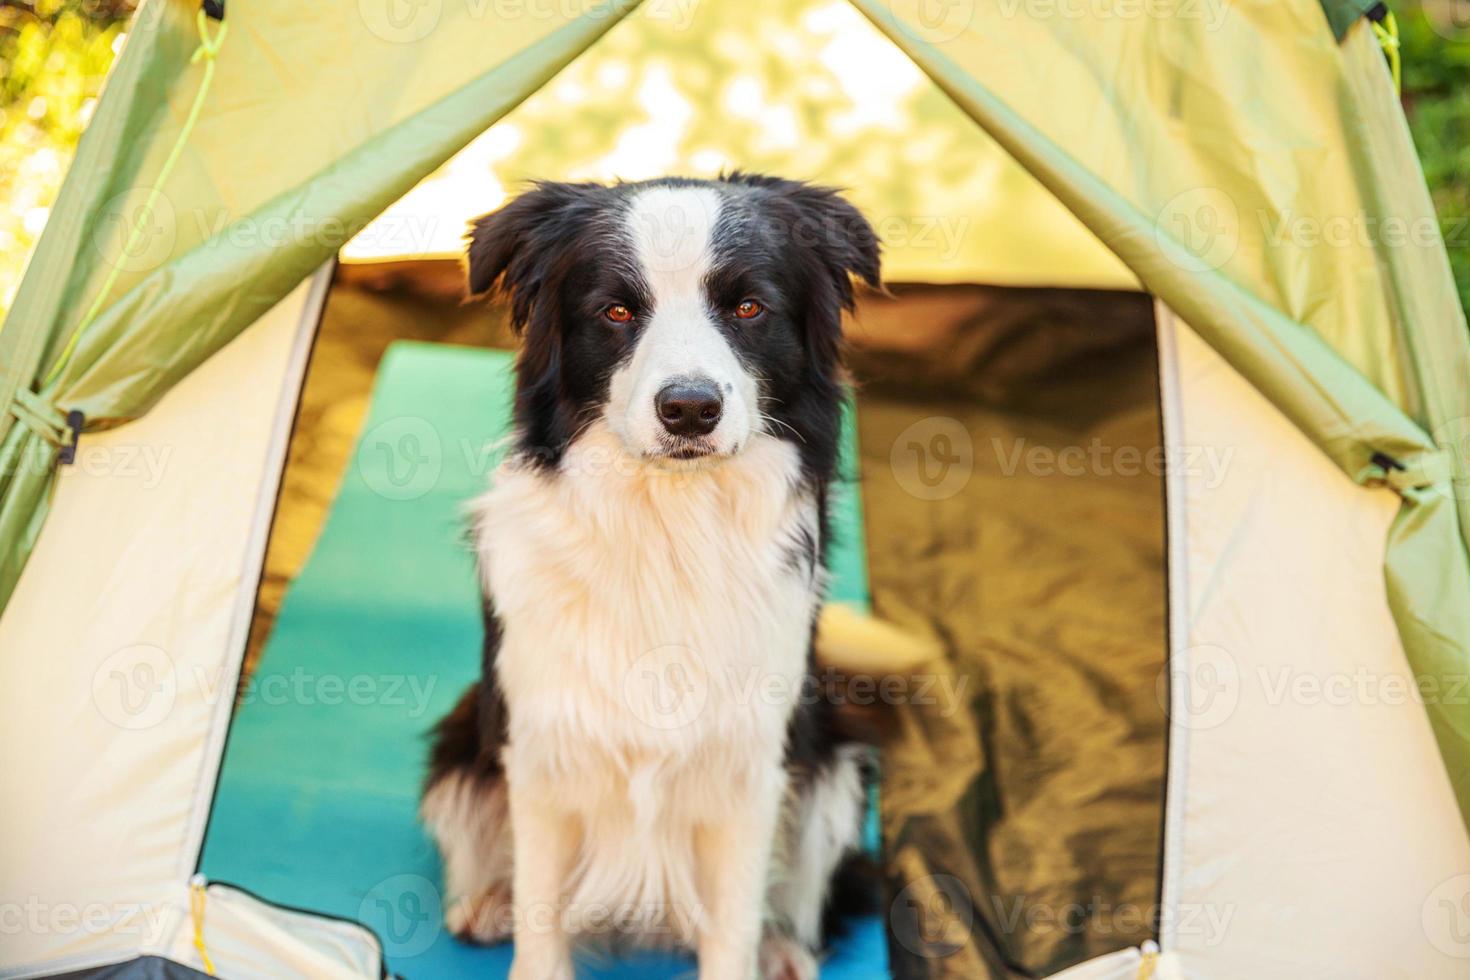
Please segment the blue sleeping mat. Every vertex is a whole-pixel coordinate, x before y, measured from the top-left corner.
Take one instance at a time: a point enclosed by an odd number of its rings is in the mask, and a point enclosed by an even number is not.
[[[288,593],[258,668],[233,720],[199,869],[207,878],[241,887],[267,901],[363,922],[380,936],[390,970],[406,978],[504,977],[512,957],[509,945],[485,948],[461,943],[443,930],[438,855],[415,818],[430,729],[478,673],[481,638],[479,596],[462,513],[463,503],[483,490],[509,422],[512,389],[511,356],[502,352],[399,341],[382,360],[364,430],[313,554]],[[842,980],[887,976],[887,952],[880,918],[861,920],[824,963],[822,976]],[[857,494],[843,493],[835,508],[841,546],[834,550],[835,596],[860,605],[867,601]],[[579,963],[579,976],[608,980],[647,980],[692,975],[691,959],[636,953],[626,959]]]

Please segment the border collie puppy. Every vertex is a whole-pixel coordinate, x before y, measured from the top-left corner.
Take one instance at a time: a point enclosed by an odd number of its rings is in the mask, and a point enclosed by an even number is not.
[[[468,249],[469,289],[476,295],[501,287],[524,343],[518,359],[513,445],[472,514],[486,613],[482,676],[438,727],[420,813],[443,854],[450,930],[485,943],[515,935],[514,980],[571,979],[571,943],[578,935],[693,949],[703,980],[803,980],[814,976],[832,880],[856,853],[864,810],[861,747],[837,733],[829,701],[815,696],[811,641],[824,592],[829,483],[835,478],[843,388],[840,317],[853,303],[853,277],[879,285],[878,244],[869,223],[831,189],[737,172],[714,181],[673,178],[614,185],[543,183],[471,225]]]

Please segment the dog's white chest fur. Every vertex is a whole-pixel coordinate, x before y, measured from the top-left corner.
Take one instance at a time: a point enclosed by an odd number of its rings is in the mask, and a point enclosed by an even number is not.
[[[823,585],[808,559],[818,531],[815,501],[799,488],[798,456],[789,444],[761,435],[738,457],[708,469],[652,469],[627,457],[617,437],[598,424],[578,438],[555,475],[513,465],[500,468],[491,491],[475,504],[481,569],[504,631],[495,669],[511,715],[505,764],[514,791],[541,792],[582,817],[586,838],[578,899],[608,903],[676,901],[691,884],[687,841],[694,824],[730,813],[732,796],[750,792],[755,781],[782,780],[785,731],[805,673],[811,625]]]

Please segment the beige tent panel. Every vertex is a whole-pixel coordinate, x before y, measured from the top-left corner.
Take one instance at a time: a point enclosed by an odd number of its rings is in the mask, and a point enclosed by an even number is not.
[[[74,465],[63,469],[56,492],[54,517],[0,622],[0,649],[27,654],[0,658],[0,741],[20,747],[0,770],[0,799],[26,801],[26,805],[0,807],[0,894],[26,897],[40,926],[5,935],[6,964],[23,974],[29,962],[55,969],[121,960],[166,941],[175,929],[209,810],[214,778],[227,728],[267,530],[302,372],[326,283],[325,273],[288,294],[270,313],[169,393],[156,411],[125,427],[88,436]],[[72,916],[82,927],[44,927],[58,916]],[[59,849],[34,847],[36,841],[65,841]]]
[[[231,978],[309,977],[313,980],[346,980],[381,977],[382,948],[374,934],[361,925],[274,906],[230,886],[211,884],[207,889],[203,913],[206,947],[217,970],[226,965],[225,973]],[[168,945],[149,951],[205,972],[207,968],[193,942],[192,921],[184,920]]]
[[[1390,491],[1367,491],[1348,480],[1251,386],[1166,309],[1158,308],[1166,441],[1173,458],[1168,484],[1171,594],[1171,733],[1163,945],[1199,976],[1343,976],[1366,950],[1416,980],[1465,976],[1464,949],[1426,925],[1437,886],[1470,870],[1470,849],[1445,770],[1421,763],[1434,755],[1434,740],[1388,607],[1383,574],[1385,539],[1399,501]]]

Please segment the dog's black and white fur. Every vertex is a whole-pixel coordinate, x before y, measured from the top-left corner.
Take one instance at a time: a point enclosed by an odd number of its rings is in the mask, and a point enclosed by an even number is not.
[[[421,811],[444,856],[448,927],[463,937],[489,942],[515,933],[515,980],[571,978],[571,941],[579,934],[605,934],[697,950],[702,979],[813,978],[833,876],[858,846],[863,809],[860,747],[838,736],[829,702],[811,696],[813,627],[824,595],[828,487],[836,472],[842,392],[840,314],[853,303],[853,278],[879,283],[878,244],[869,223],[829,188],[739,173],[713,181],[674,178],[613,186],[543,183],[473,224],[467,255],[470,292],[502,288],[524,340],[518,363],[514,445],[472,513],[486,604],[483,677],[439,725]]]

